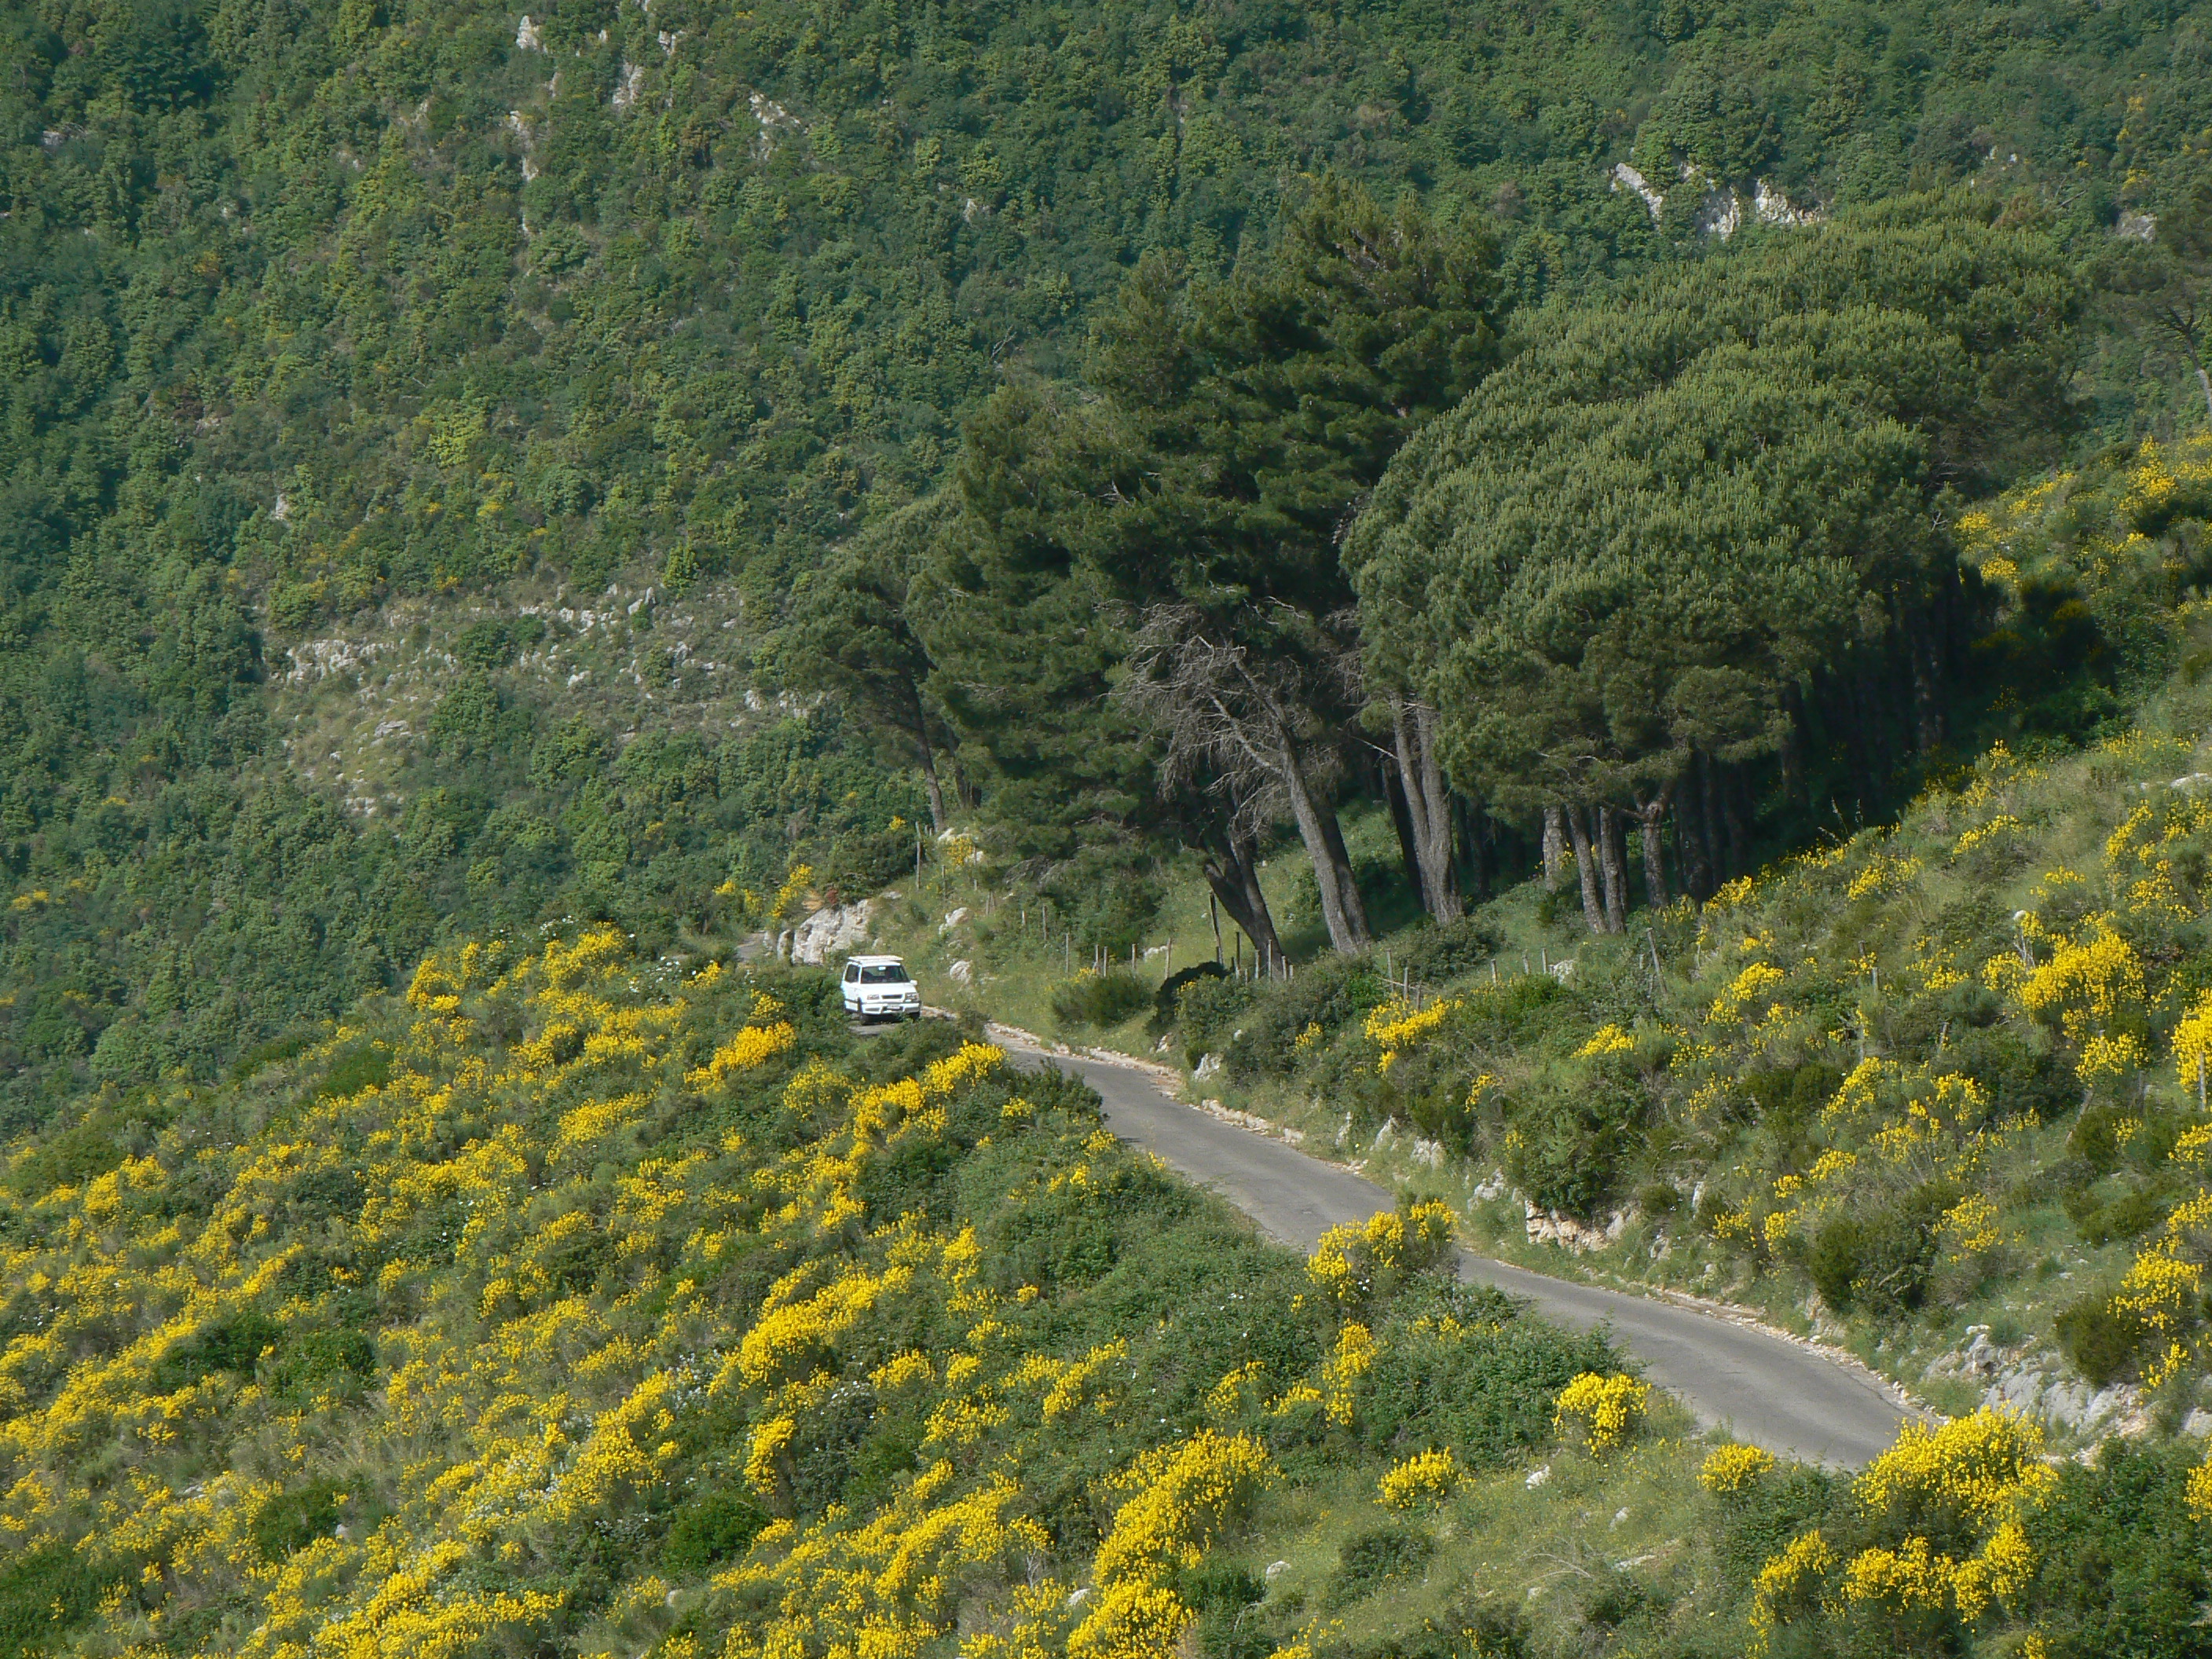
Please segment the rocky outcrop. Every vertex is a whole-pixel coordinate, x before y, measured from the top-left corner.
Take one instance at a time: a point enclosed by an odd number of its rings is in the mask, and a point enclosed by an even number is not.
[[[875,902],[864,899],[849,904],[826,907],[813,912],[789,933],[787,946],[780,952],[796,963],[819,965],[833,954],[848,953],[871,937]]]
[[[1756,180],[1748,203],[1734,186],[1723,186],[1695,166],[1683,163],[1677,189],[1693,191],[1699,205],[1694,225],[1699,232],[1726,240],[1742,226],[1747,215],[1760,222],[1795,228],[1819,222],[1825,216],[1816,209],[1794,206],[1784,191],[1764,179]],[[1631,191],[1642,201],[1655,223],[1660,220],[1668,197],[1629,162],[1617,163],[1608,176],[1610,190]]]
[[[2142,1407],[2141,1390],[2131,1383],[2116,1382],[2100,1389],[2077,1376],[2068,1376],[2055,1356],[2038,1352],[2032,1342],[2006,1346],[1993,1341],[1988,1326],[1968,1327],[1968,1343],[1932,1363],[1925,1374],[1930,1378],[1959,1378],[1983,1384],[1982,1406],[2042,1420],[2051,1425],[2084,1434],[2133,1432]]]
[[[1526,1236],[1530,1242],[1556,1243],[1578,1253],[1600,1249],[1619,1241],[1631,1218],[1626,1211],[1614,1211],[1603,1228],[1557,1212],[1541,1210],[1532,1201],[1524,1200]]]

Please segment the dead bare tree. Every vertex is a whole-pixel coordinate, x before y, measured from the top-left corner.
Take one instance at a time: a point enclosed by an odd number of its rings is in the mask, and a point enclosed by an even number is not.
[[[1341,727],[1332,727],[1316,710],[1340,702],[1351,647],[1339,632],[1282,606],[1269,608],[1275,636],[1295,631],[1302,649],[1261,655],[1213,633],[1196,606],[1165,603],[1145,610],[1133,633],[1127,672],[1115,692],[1165,739],[1170,776],[1212,778],[1235,801],[1244,828],[1253,834],[1288,811],[1311,860],[1331,944],[1340,952],[1356,955],[1370,945],[1370,931],[1337,817],[1334,793],[1342,767]]]

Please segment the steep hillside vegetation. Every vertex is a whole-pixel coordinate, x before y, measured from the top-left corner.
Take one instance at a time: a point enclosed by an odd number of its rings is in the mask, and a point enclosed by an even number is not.
[[[1397,933],[1389,956],[1307,962],[1291,979],[1213,978],[1188,968],[1159,990],[1125,972],[1065,985],[1054,1000],[1070,1036],[1105,1024],[1139,1044],[1171,1035],[1212,1091],[1455,1201],[1480,1231],[1537,1259],[1758,1301],[1782,1321],[1847,1340],[1891,1374],[1961,1410],[1990,1390],[2070,1433],[2111,1429],[2143,1403],[2169,1427],[2206,1403],[2202,1230],[2206,1008],[2207,638],[2197,582],[2212,511],[2212,442],[2121,448],[2016,492],[1960,522],[1971,564],[2002,597],[1983,650],[2033,664],[2035,688],[1993,711],[2009,734],[1929,787],[1893,825],[1838,828],[1820,846],[1725,884],[1709,902],[1650,906],[1618,935],[1588,927],[1572,861],[1448,927]],[[1044,969],[1017,930],[971,919],[927,949],[967,957],[984,988]],[[2107,734],[2079,751],[2047,732],[2088,713]],[[1211,955],[1201,933],[1175,960]]]
[[[545,914],[623,911],[662,939],[721,919],[728,899],[881,879],[890,819],[920,816],[922,781],[834,727],[787,728],[745,702],[755,654],[822,550],[943,481],[968,414],[1006,377],[1063,372],[1090,310],[1152,249],[1218,275],[1264,248],[1298,176],[1322,172],[1427,192],[1439,222],[1488,227],[1500,311],[1708,247],[1723,221],[1843,206],[1948,179],[2037,191],[2085,250],[2118,216],[2180,200],[2206,128],[2203,21],[2190,9],[1530,9],[1473,20],[1424,5],[927,9],[565,5],[525,18],[462,7],[143,4],[14,7],[0,152],[0,378],[5,387],[0,849],[38,924],[12,912],[0,1027],[6,1113],[28,1121],[91,1078],[213,1077],[228,1057],[399,974],[442,927],[483,931]],[[2092,378],[2106,422],[2157,424],[2190,396],[2154,332],[2118,331],[2100,346]]]
[[[1419,1656],[2004,1651],[2191,1653],[2188,1613],[2208,1592],[2207,1475],[2175,1448],[2046,1468],[2032,1429],[1986,1415],[1901,1443],[1855,1482],[1694,1442],[1598,1338],[1571,1338],[1437,1274],[1450,1212],[1431,1203],[1331,1235],[1304,1265],[1100,1131],[1094,1099],[935,1022],[870,1042],[847,1036],[825,976],[645,958],[605,928],[518,951],[474,944],[421,963],[404,996],[367,1003],[324,1044],[220,1090],[149,1090],[18,1144],[3,1196],[0,1634],[12,1651],[98,1655],[785,1655],[1401,1659]]]

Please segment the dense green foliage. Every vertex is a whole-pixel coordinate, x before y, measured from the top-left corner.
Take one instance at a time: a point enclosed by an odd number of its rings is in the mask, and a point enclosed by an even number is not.
[[[1353,532],[1345,554],[1360,586],[1370,673],[1395,668],[1438,711],[1452,775],[1492,800],[1629,807],[1678,790],[1698,758],[1741,763],[1855,723],[1854,691],[1838,677],[1910,674],[1923,732],[1943,730],[1949,662],[1972,629],[1935,496],[1946,488],[1976,495],[2062,442],[2081,294],[2054,240],[2029,228],[1993,226],[1994,202],[1896,204],[1631,289],[1607,307],[1555,307],[1532,325],[1528,346],[1509,368],[1409,449]],[[1852,732],[1849,747],[1884,746],[1881,734]]]
[[[41,1111],[126,1010],[146,1035],[114,1046],[109,1075],[190,1072],[381,982],[454,915],[477,927],[608,906],[606,877],[654,870],[653,927],[709,921],[723,879],[773,892],[793,860],[865,877],[889,860],[830,844],[920,805],[920,791],[829,755],[836,732],[647,745],[622,783],[579,777],[629,728],[567,729],[574,705],[514,665],[542,636],[514,602],[565,584],[572,606],[619,573],[734,619],[738,668],[823,549],[945,478],[966,415],[1006,375],[1072,367],[1081,318],[1151,249],[1219,276],[1271,238],[1287,179],[1328,167],[1389,193],[1418,186],[1446,225],[1482,217],[1500,244],[1499,292],[1523,301],[1700,252],[1701,185],[1671,189],[1656,219],[1607,170],[1626,161],[1662,186],[1686,163],[1747,197],[1763,177],[1801,204],[1849,204],[1947,177],[2041,191],[2073,234],[2169,197],[2207,121],[2199,21],[2154,6],[2007,13],[1945,6],[1849,20],[1824,8],[1534,9],[1472,21],[1431,7],[914,10],[769,6],[718,14],[574,4],[532,19],[441,5],[15,7],[0,159],[4,511],[0,511],[0,848],[35,913],[10,913],[4,1030],[11,1111]],[[336,804],[279,722],[292,648],[320,629],[398,632],[402,597],[423,596],[434,644],[471,673],[401,773],[398,837]],[[1124,762],[1084,730],[1061,745],[1102,760],[1088,794],[1016,754],[995,780],[1012,822],[1085,821],[1136,806]],[[2158,419],[2177,404],[2156,353],[2124,332],[2098,351],[2102,417]],[[641,687],[687,677],[635,623]],[[726,849],[733,830],[745,852],[679,869],[649,837]],[[1081,665],[1030,690],[1032,708],[1081,696]],[[1099,935],[1123,928],[1142,891],[1097,902]],[[494,602],[483,627],[441,609],[458,591]]]

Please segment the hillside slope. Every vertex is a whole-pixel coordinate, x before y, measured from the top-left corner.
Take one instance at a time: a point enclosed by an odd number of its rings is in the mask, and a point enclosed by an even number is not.
[[[1097,1035],[1100,1009],[1123,1047],[1172,1047],[1200,1072],[1194,1091],[1255,1112],[1413,1192],[1451,1200],[1476,1239],[1532,1263],[1751,1301],[1782,1324],[1833,1339],[1949,1410],[1998,1402],[2089,1438],[2150,1413],[2170,1428],[2204,1405],[2203,1187],[2207,793],[2206,613],[2193,592],[2212,512],[2212,446],[2125,447],[2017,491],[1963,522],[1970,557],[2003,599],[1986,651],[2018,654],[2039,696],[1991,711],[2005,738],[1926,789],[1893,825],[1861,829],[1732,884],[1703,908],[1676,902],[1610,939],[1583,928],[1570,864],[1554,892],[1534,880],[1445,929],[1406,928],[1368,960],[1304,962],[1288,982],[1199,978],[1170,998],[1161,968],[1060,987],[1066,1035]],[[961,957],[982,1005],[1025,975],[1053,975],[1030,935],[976,915],[913,943],[924,969]],[[1186,902],[1173,966],[1207,958],[1212,944]],[[2079,750],[2046,732],[2087,716],[2106,735]]]
[[[171,1086],[17,1143],[3,1188],[0,1635],[15,1652],[155,1655],[837,1654],[1143,1659],[1172,1651],[1261,1659],[1905,1650],[2014,1650],[2031,1631],[2051,1655],[2193,1652],[2188,1613],[2212,1588],[2190,1446],[2047,1468],[2033,1431],[1990,1416],[1901,1443],[1854,1483],[1695,1442],[1596,1338],[1570,1336],[1431,1272],[1449,1236],[1443,1206],[1415,1206],[1329,1234],[1303,1265],[1102,1132],[1081,1088],[1010,1073],[999,1052],[939,1022],[854,1043],[823,977],[641,959],[611,929],[517,952],[473,945],[422,963],[403,1001],[372,1002],[319,1048],[215,1092]]]
[[[1688,258],[1756,199],[1832,207],[1948,178],[2041,191],[2084,249],[2184,183],[2208,119],[2199,9],[1772,10],[1527,9],[1474,25],[1427,5],[921,9],[566,5],[532,16],[448,5],[252,8],[148,2],[7,11],[15,75],[0,95],[0,358],[7,510],[0,513],[0,855],[36,919],[10,911],[0,1011],[0,1112],[33,1121],[91,1079],[212,1079],[231,1056],[399,976],[443,927],[473,935],[556,914],[620,915],[663,940],[716,921],[742,890],[769,907],[798,864],[823,891],[895,869],[889,821],[917,815],[912,780],[846,734],[746,702],[750,671],[795,577],[858,527],[942,482],[967,413],[1008,374],[1056,374],[1088,314],[1146,248],[1217,270],[1267,239],[1287,179],[1326,169],[1497,221],[1505,291],[1522,300]],[[2109,424],[2156,424],[2179,397],[2134,337],[2113,336],[2091,375]],[[1657,211],[1615,170],[1639,168]]]

